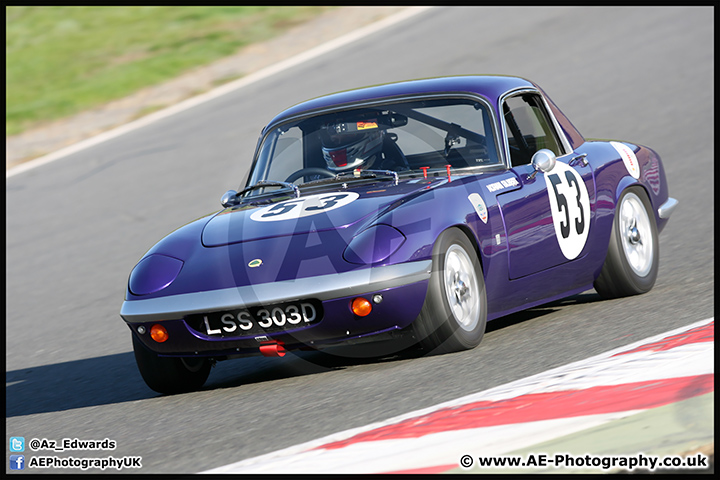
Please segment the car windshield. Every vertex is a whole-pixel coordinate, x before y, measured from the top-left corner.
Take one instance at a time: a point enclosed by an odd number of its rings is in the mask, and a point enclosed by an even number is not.
[[[454,170],[500,165],[496,141],[487,105],[477,99],[463,98],[438,98],[391,103],[339,110],[302,118],[293,122],[282,124],[265,135],[248,182],[248,186],[264,181],[292,183],[299,186],[368,177],[372,174],[431,174],[436,170],[445,172],[448,165]]]

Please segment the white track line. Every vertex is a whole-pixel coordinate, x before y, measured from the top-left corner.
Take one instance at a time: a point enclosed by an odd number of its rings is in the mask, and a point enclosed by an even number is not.
[[[209,91],[143,117],[139,119],[61,149],[49,154],[16,166],[6,171],[6,178],[25,172],[130,132],[234,91],[332,51],[410,18],[433,7],[408,7],[408,8],[374,23],[327,42],[297,55]]]

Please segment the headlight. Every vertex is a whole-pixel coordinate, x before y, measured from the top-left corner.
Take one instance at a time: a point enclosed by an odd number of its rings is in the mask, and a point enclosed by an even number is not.
[[[170,285],[177,277],[183,266],[183,262],[175,258],[158,254],[152,254],[142,259],[131,272],[128,285],[131,292],[135,295],[143,295],[153,293],[163,289]]]
[[[399,249],[407,238],[398,230],[393,227],[383,224],[379,224],[365,230],[353,238],[343,253],[343,258],[350,263],[357,264],[370,264],[382,262]]]

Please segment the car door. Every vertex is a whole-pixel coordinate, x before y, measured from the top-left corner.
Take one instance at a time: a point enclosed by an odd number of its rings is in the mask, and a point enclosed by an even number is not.
[[[503,101],[504,131],[507,138],[507,149],[512,170],[517,176],[520,188],[498,194],[498,203],[503,216],[508,243],[509,279],[515,279],[527,276],[583,257],[593,217],[595,192],[592,169],[584,156],[575,154],[559,136],[543,99],[537,92],[524,91],[510,96]],[[556,166],[549,172],[536,172],[531,163],[532,155],[540,149],[550,149],[557,157]]]

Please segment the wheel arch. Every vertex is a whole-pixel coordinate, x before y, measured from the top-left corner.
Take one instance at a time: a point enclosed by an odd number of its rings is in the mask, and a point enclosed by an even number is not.
[[[608,220],[596,221],[596,234],[597,239],[603,239],[597,244],[597,248],[601,248],[605,252],[607,252],[611,239],[612,226],[616,215],[618,203],[623,193],[630,188],[637,187],[641,190],[648,199],[651,205],[653,205],[652,197],[649,193],[647,187],[640,182],[629,175],[625,176],[617,183],[612,201],[612,205],[611,214],[603,217]],[[601,262],[596,267],[594,274],[595,279],[600,275],[605,259],[604,255]],[[652,206],[656,216],[657,214],[655,207]]]
[[[465,234],[475,250],[480,266],[483,272],[483,277],[485,270],[485,263],[483,254],[479,244],[480,243],[474,232],[472,230],[467,224],[460,224],[453,226],[447,228],[457,228],[464,234]]]
[[[616,208],[618,203],[618,202],[623,193],[630,188],[634,187],[638,187],[643,190],[644,193],[648,199],[655,212],[656,206],[653,201],[653,197],[650,193],[646,185],[639,181],[628,175],[622,178],[618,183],[615,191],[614,202]]]
[[[480,243],[475,233],[470,226],[464,223],[459,223],[457,224],[449,225],[440,231],[436,237],[433,244],[433,252],[436,245],[442,234],[451,229],[456,229],[466,236],[468,240],[473,247],[482,271],[484,280],[486,280],[485,271],[486,273],[485,265],[486,261],[480,247]]]

